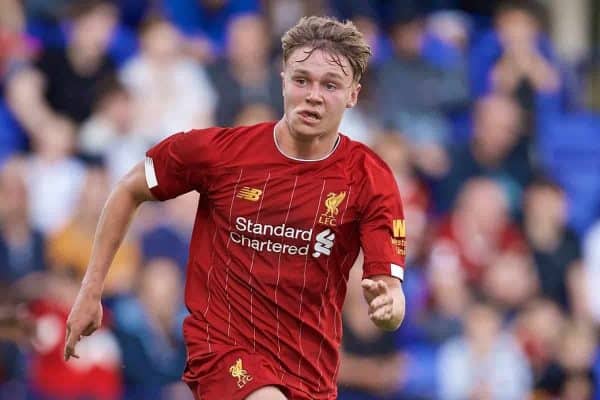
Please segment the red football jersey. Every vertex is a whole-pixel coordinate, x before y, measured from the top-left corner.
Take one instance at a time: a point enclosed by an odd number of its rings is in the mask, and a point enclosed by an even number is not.
[[[342,332],[341,313],[349,271],[362,247],[364,254],[364,276],[385,275],[403,278],[405,247],[405,228],[401,200],[393,174],[381,159],[364,145],[341,135],[333,151],[321,160],[302,160],[288,157],[279,149],[274,136],[275,121],[248,127],[206,129],[174,134],[148,151],[146,161],[146,178],[153,195],[161,201],[195,190],[201,194],[191,241],[185,296],[186,304],[191,314],[183,324],[190,360],[224,346],[241,346],[269,357],[280,371],[281,384],[302,392],[315,399],[334,399],[337,393],[336,378],[339,366],[339,349]],[[193,370],[187,370],[185,379],[194,379]]]

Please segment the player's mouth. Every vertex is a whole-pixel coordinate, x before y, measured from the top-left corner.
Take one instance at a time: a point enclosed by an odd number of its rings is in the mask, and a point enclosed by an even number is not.
[[[304,122],[308,124],[314,124],[318,123],[321,119],[322,118],[320,114],[318,112],[314,111],[307,110],[303,110],[298,112],[298,114],[302,120]]]

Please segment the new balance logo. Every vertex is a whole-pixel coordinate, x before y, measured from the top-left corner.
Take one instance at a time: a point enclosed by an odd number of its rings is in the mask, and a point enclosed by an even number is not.
[[[322,254],[328,256],[331,254],[331,250],[333,246],[335,237],[335,233],[330,230],[331,229],[326,229],[317,235],[314,247],[314,251],[312,256],[316,258],[320,257]]]
[[[246,187],[244,187],[238,192],[237,197],[242,199],[251,201],[255,202],[259,200],[261,195],[262,195],[262,190],[254,188]]]

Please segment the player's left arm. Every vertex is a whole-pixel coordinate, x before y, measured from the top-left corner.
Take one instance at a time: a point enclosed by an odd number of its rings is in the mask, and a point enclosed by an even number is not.
[[[368,313],[371,320],[377,327],[383,330],[390,331],[398,329],[404,319],[405,311],[405,299],[400,280],[394,277],[385,275],[378,275],[367,279],[363,279],[361,283],[364,297],[369,306]]]
[[[368,154],[362,166],[364,173],[364,178],[362,188],[358,197],[358,202],[361,206],[362,216],[360,223],[360,242],[364,255],[362,287],[364,296],[369,306],[369,316],[374,324],[378,327],[385,330],[394,330],[398,328],[403,320],[405,312],[405,300],[401,285],[404,278],[404,274],[406,247],[406,230],[402,202],[396,180],[392,171],[380,158],[373,154]]]

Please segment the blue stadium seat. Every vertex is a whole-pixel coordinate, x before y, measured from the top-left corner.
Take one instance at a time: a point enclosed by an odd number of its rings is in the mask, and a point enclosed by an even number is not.
[[[583,233],[596,218],[600,209],[600,116],[591,114],[581,114],[561,115],[557,114],[540,119],[538,127],[538,137],[537,148],[541,164],[547,174],[558,182],[566,191],[569,203],[569,223],[578,233]]]
[[[27,137],[4,102],[2,98],[0,98],[0,167],[7,158],[16,153],[24,151],[27,147]]]

